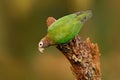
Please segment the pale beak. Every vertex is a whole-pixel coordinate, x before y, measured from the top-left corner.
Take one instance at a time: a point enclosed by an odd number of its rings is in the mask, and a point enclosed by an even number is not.
[[[42,54],[44,50],[44,48],[38,47],[39,50]]]

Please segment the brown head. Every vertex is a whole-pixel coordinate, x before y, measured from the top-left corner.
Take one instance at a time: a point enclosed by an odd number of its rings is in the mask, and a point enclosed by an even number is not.
[[[53,44],[49,37],[48,36],[44,36],[46,37],[42,38],[38,44],[38,48],[41,53],[43,53],[44,48],[48,47],[52,45],[53,45]]]

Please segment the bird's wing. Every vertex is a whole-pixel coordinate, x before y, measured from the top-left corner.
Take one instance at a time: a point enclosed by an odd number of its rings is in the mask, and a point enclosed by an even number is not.
[[[46,21],[46,23],[47,27],[48,27],[57,20],[53,17],[48,17]]]

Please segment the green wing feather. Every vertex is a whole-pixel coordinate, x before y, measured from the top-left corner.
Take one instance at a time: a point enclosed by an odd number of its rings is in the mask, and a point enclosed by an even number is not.
[[[49,37],[54,43],[59,44],[68,42],[70,40],[75,37],[75,34],[76,36],[79,32],[83,24],[82,20],[85,16],[86,18],[86,14],[79,14],[81,15],[75,14],[71,14],[66,16],[65,16],[57,20],[52,24],[48,27],[48,35]]]

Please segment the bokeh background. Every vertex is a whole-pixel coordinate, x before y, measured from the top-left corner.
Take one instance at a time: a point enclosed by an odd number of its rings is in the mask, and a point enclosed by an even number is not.
[[[84,40],[88,37],[90,37],[92,42],[94,43],[98,43],[101,55],[101,62],[102,80],[119,80],[120,74],[120,1],[118,0],[0,0],[0,80],[74,80],[74,78],[70,69],[70,65],[69,63],[61,53],[60,51],[59,51],[54,47],[47,48],[44,53],[46,54],[42,54],[38,51],[38,47],[37,45],[40,39],[45,36],[47,32],[47,28],[45,22],[47,17],[52,16],[56,18],[57,19],[65,15],[76,12],[78,11],[91,9],[93,12],[93,16],[84,26],[81,30],[80,33],[81,36]]]

